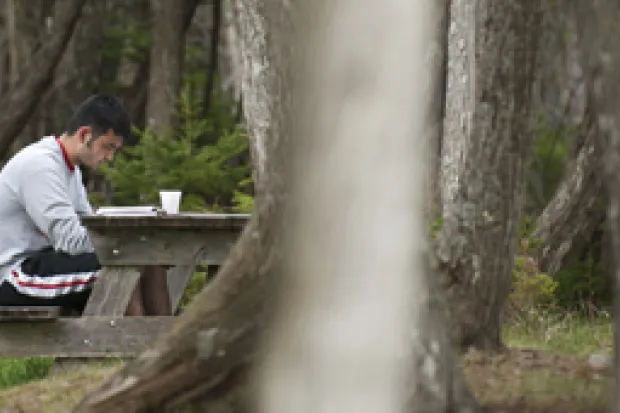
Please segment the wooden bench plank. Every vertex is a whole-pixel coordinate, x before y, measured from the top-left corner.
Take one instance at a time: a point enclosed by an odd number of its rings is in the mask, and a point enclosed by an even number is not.
[[[7,322],[17,322],[21,321],[36,322],[45,322],[54,321],[60,317],[62,308],[57,306],[0,306],[0,322],[4,323]]]
[[[140,268],[130,267],[104,267],[101,272],[97,281],[94,286],[83,314],[85,316],[101,315],[114,316],[123,316],[125,313],[132,294],[140,277]]]
[[[195,270],[195,266],[189,265],[179,266],[170,268],[167,272],[167,283],[171,308],[173,315],[178,307],[187,285]]]
[[[18,357],[47,356],[59,358],[68,358],[85,357],[90,358],[131,357],[135,356],[148,348],[160,334],[170,327],[175,317],[76,317],[74,318],[60,318],[50,323],[5,323],[0,328],[0,357]]]

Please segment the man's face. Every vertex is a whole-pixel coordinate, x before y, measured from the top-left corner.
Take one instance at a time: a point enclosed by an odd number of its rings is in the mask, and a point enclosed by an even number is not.
[[[110,129],[107,134],[96,137],[92,135],[92,129],[89,127],[80,128],[81,137],[79,135],[80,149],[80,163],[85,166],[91,169],[98,169],[104,161],[112,162],[115,154],[122,145],[123,141],[122,137],[115,135]]]

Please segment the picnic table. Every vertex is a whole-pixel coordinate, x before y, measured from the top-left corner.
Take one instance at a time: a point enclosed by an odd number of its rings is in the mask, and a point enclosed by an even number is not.
[[[168,283],[171,304],[174,310],[177,306],[196,265],[220,265],[225,259],[249,219],[248,214],[214,214],[182,213],[171,215],[94,215],[82,217],[82,223],[87,229],[102,267],[82,317],[61,317],[56,308],[28,308],[21,313],[0,311],[0,357],[37,356],[43,355],[74,358],[93,357],[123,357],[135,355],[144,350],[173,320],[175,316],[124,317],[125,311],[144,266],[157,265],[169,266]]]

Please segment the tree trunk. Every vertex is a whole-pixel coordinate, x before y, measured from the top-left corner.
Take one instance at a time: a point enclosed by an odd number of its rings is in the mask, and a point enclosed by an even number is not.
[[[423,116],[427,116],[426,108],[412,99],[428,93],[430,82],[418,81],[433,72],[411,58],[427,55],[422,38],[413,42],[408,34],[420,33],[425,19],[415,19],[415,7],[398,0],[391,0],[390,6],[373,2],[376,13],[368,10],[360,14],[358,1],[340,1],[338,17],[329,15],[333,27],[344,26],[343,30],[333,33],[334,44],[319,40],[328,33],[317,34],[319,45],[326,49],[317,62],[327,77],[318,77],[320,72],[309,69],[291,70],[292,51],[305,51],[304,47],[294,47],[290,40],[304,23],[294,18],[298,3],[288,0],[285,8],[282,1],[234,0],[229,3],[236,15],[235,29],[241,42],[244,110],[258,169],[255,208],[252,218],[215,279],[193,301],[171,330],[157,340],[152,348],[130,363],[78,406],[75,412],[128,412],[167,411],[200,405],[207,411],[232,412],[255,411],[251,371],[261,350],[262,332],[273,315],[273,295],[284,287],[278,274],[286,267],[282,260],[292,241],[282,231],[289,183],[287,163],[297,164],[288,156],[288,140],[312,146],[306,133],[294,133],[289,122],[300,118],[291,96],[300,89],[291,86],[293,74],[312,73],[321,89],[312,107],[305,107],[316,122],[305,118],[306,124],[293,123],[292,127],[316,127],[309,133],[324,144],[328,144],[329,130],[346,132],[350,144],[358,131],[368,135],[356,156],[366,171],[382,153],[384,127],[399,125],[381,165],[381,174],[369,181],[356,176],[354,181],[374,203],[359,202],[359,210],[370,213],[371,222],[348,235],[378,248],[367,258],[359,260],[358,251],[345,253],[356,272],[370,259],[378,266],[378,254],[384,252],[395,258],[394,267],[402,284],[418,282],[421,288],[412,295],[397,289],[392,311],[411,309],[406,303],[419,293],[418,313],[401,313],[399,320],[414,323],[403,331],[386,330],[408,340],[398,346],[412,370],[405,371],[412,386],[401,386],[411,406],[427,406],[437,412],[474,412],[476,406],[461,377],[457,359],[447,338],[443,296],[437,290],[427,291],[434,278],[420,269],[424,251],[419,236],[423,232],[421,198],[423,179],[417,172],[422,162],[391,163],[393,155],[407,161],[407,154],[414,154]],[[392,203],[374,195],[383,188],[386,180],[391,183],[388,194],[397,198],[398,213],[384,227],[382,221]],[[329,281],[329,272],[323,272],[330,258],[337,256],[336,251],[320,249],[331,256],[304,268]],[[383,238],[399,236],[403,222],[418,229],[403,243]],[[331,215],[328,201],[313,216],[329,228]],[[334,121],[333,110],[352,104],[352,117],[342,112],[344,123]],[[342,206],[334,211],[335,223],[347,224],[348,209]],[[364,283],[364,289],[380,281],[379,273],[368,270],[362,273],[375,280]],[[404,177],[417,185],[405,190],[398,186],[396,179]],[[395,110],[375,110],[375,98]],[[361,22],[374,25],[378,29],[356,36],[366,25]],[[354,272],[345,275],[340,286],[357,279]],[[351,69],[355,80],[344,89],[333,86],[347,83]],[[368,42],[367,37],[385,31],[378,42]],[[370,324],[365,334],[386,327],[380,324]],[[361,130],[358,119],[375,119]],[[416,127],[395,119],[416,119]],[[390,358],[390,364],[402,370],[398,358]],[[338,153],[346,158],[350,148],[342,146]],[[377,54],[384,56],[379,67],[375,68]],[[348,187],[345,176],[335,181]],[[343,197],[335,187],[328,193]],[[338,235],[339,226],[327,230]],[[340,168],[347,176],[356,172]],[[406,357],[411,350],[415,352],[413,360]],[[392,324],[398,320],[389,318],[382,320]],[[315,184],[303,191],[317,190]],[[411,76],[413,67],[420,76]],[[375,19],[382,14],[391,19]],[[318,228],[314,228],[313,235],[319,237]],[[396,67],[402,75],[394,77]],[[330,161],[339,165],[337,156]],[[390,351],[383,356],[396,356]]]
[[[604,215],[604,209],[599,205],[599,201],[603,195],[603,182],[600,167],[603,157],[603,149],[600,140],[597,116],[592,106],[589,96],[582,130],[585,140],[575,159],[570,162],[564,178],[557,189],[554,196],[537,219],[534,231],[530,238],[538,253],[537,257],[541,270],[552,275],[558,271],[566,265],[569,254],[580,240],[589,240]]]
[[[484,349],[498,349],[500,345],[500,313],[509,291],[522,207],[526,158],[530,145],[529,118],[530,95],[539,30],[539,0],[478,0],[474,3],[454,0],[451,9],[451,25],[448,58],[448,83],[446,101],[446,117],[442,151],[442,188],[443,222],[437,241],[437,253],[448,292],[455,340],[463,346],[474,346]]]
[[[431,161],[428,170],[429,175],[427,189],[429,193],[427,210],[431,221],[436,220],[440,216],[441,198],[441,157],[446,105],[447,78],[450,14],[452,0],[442,0],[437,2],[437,21],[435,27],[433,54],[433,66],[437,71],[437,75],[433,78],[434,83],[431,101],[430,151],[429,156]]]
[[[184,27],[185,3],[191,1],[195,4],[194,0],[185,0],[181,2],[177,2],[166,0],[151,0],[151,6],[153,42],[150,55],[150,62],[148,96],[146,110],[147,127],[151,129],[155,134],[160,135],[171,132],[171,128],[173,128],[181,84],[181,77],[184,54]]]
[[[28,5],[17,0],[6,0],[6,8],[7,30],[10,54],[10,58],[9,83],[11,88],[16,86],[22,74],[27,69],[30,56],[34,53],[36,45],[37,39],[43,38],[47,35],[45,26],[39,24],[41,17],[42,5],[33,2]],[[39,110],[42,98],[38,103],[38,108],[34,110],[20,134],[14,140],[10,152],[13,153],[35,140],[36,138]]]
[[[444,36],[435,26],[446,9],[433,0],[413,3],[406,0],[386,0],[379,4],[372,0],[308,0],[302,10],[302,41],[295,49],[307,51],[294,68],[299,82],[293,102],[293,127],[288,134],[294,146],[288,158],[291,195],[282,221],[286,223],[284,276],[279,294],[282,301],[276,309],[274,328],[267,343],[267,362],[258,380],[262,389],[262,412],[393,412],[400,411],[433,412],[468,412],[477,409],[463,384],[452,344],[448,338],[443,295],[432,283],[435,278],[426,268],[424,207],[427,194],[428,132],[441,115],[441,107],[429,99],[441,77],[441,59],[426,60],[429,53]]]
[[[583,60],[589,46],[580,44],[575,9],[570,0],[562,0],[543,6],[543,31],[541,35],[540,58],[537,71],[534,111],[538,117],[538,124],[557,133],[558,144],[572,148],[566,159],[563,177],[559,183],[545,181],[546,168],[543,162],[533,166],[533,173],[530,180],[529,213],[538,215],[529,244],[536,249],[540,270],[552,275],[582,256],[583,250],[591,245],[592,236],[604,218],[605,210],[600,201],[603,195],[603,181],[600,166],[603,157],[597,115],[593,106],[592,85]],[[549,139],[544,132],[538,139]],[[548,50],[558,50],[549,54]]]
[[[0,158],[4,158],[13,141],[23,128],[42,95],[52,81],[54,69],[60,60],[81,13],[86,0],[65,0],[57,1],[52,33],[33,57],[27,70],[16,86],[10,89],[7,95],[0,100]]]
[[[203,97],[202,115],[205,119],[209,113],[214,87],[219,65],[219,56],[222,13],[222,4],[223,0],[213,0],[212,13],[212,24],[209,49],[209,64],[204,88]]]
[[[620,249],[620,120],[620,84],[617,80],[618,71],[620,71],[620,50],[619,45],[620,27],[617,23],[620,18],[620,3],[613,0],[595,0],[576,4],[580,23],[582,48],[585,52],[584,64],[587,75],[593,86],[594,111],[598,114],[598,124],[605,149],[604,168],[606,187],[609,199],[607,212],[609,229],[611,238],[613,278],[614,282],[614,309],[613,313],[615,382],[612,412],[620,412],[620,262],[618,253]]]

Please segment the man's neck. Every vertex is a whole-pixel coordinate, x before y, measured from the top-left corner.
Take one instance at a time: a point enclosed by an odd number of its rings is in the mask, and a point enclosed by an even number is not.
[[[68,135],[65,133],[60,136],[58,140],[63,147],[72,165],[77,165],[79,164],[77,143],[76,139],[72,136]]]

